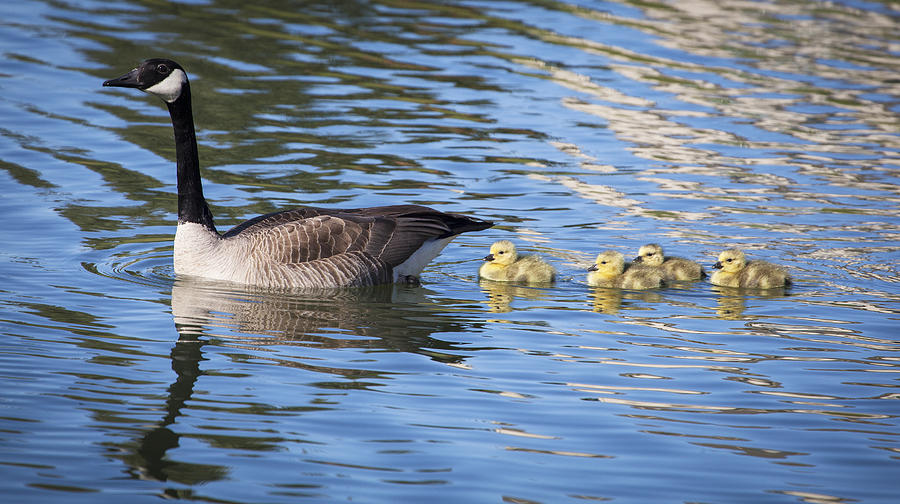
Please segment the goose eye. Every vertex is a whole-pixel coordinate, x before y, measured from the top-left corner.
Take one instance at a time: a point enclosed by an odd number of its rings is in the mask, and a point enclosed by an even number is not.
[[[161,64],[157,66],[157,72],[161,74],[165,74],[169,73],[169,67],[165,64]]]
[[[504,251],[500,251],[497,253],[501,255],[505,253]]]
[[[730,258],[725,260],[727,261],[725,262],[731,262],[734,260]]]

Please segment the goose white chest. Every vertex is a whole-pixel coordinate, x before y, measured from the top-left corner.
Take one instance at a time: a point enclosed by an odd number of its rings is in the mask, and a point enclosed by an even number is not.
[[[221,280],[240,280],[234,276],[242,268],[235,262],[239,254],[228,252],[235,247],[233,243],[225,240],[215,232],[200,224],[187,222],[178,224],[174,241],[174,268],[176,274],[197,276]]]

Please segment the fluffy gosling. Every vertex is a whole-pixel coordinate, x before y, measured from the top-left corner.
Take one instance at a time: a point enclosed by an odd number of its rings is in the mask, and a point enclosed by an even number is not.
[[[790,285],[791,281],[790,277],[783,267],[775,264],[760,260],[746,261],[745,255],[741,250],[733,248],[719,253],[718,260],[712,267],[718,270],[712,274],[711,281],[714,285],[729,287],[765,289],[784,287]]]
[[[501,240],[492,244],[489,254],[483,258],[486,262],[479,268],[479,277],[485,279],[496,281],[528,283],[549,283],[554,281],[556,274],[555,268],[536,255],[519,256],[514,244],[508,240]]]
[[[662,273],[656,268],[650,268],[645,266],[632,264],[626,270],[624,254],[616,251],[608,250],[598,255],[594,264],[588,270],[587,282],[590,286],[599,287],[612,287],[641,290],[661,287],[665,285]]]
[[[647,267],[659,269],[666,281],[683,281],[698,280],[703,278],[707,275],[699,263],[684,258],[664,256],[663,250],[661,246],[655,243],[641,246],[638,253],[638,256],[633,259],[633,264],[641,264]]]

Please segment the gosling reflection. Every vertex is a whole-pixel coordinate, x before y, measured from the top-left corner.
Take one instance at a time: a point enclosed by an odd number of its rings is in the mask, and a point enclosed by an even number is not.
[[[663,298],[659,292],[643,291],[631,291],[610,287],[594,287],[589,295],[593,311],[600,313],[615,314],[619,312],[625,300],[652,303],[662,302]]]
[[[455,333],[468,331],[475,322],[467,322],[456,314],[440,310],[439,305],[428,298],[426,289],[391,284],[367,287],[340,289],[319,289],[308,291],[272,291],[191,279],[179,279],[172,286],[172,312],[179,333],[205,333],[221,328],[240,337],[258,337],[257,343],[292,341],[301,344],[311,344],[319,348],[378,348],[426,355],[434,360],[450,364],[460,364],[465,358],[453,353],[454,344],[430,337],[435,332]]]
[[[719,318],[726,320],[736,320],[744,318],[744,313],[746,309],[746,303],[748,299],[773,298],[785,297],[787,293],[785,288],[775,288],[764,290],[735,288],[731,287],[713,286],[713,292],[718,293],[716,313]]]
[[[717,300],[717,307],[716,312],[718,317],[725,320],[736,320],[742,318],[745,308],[745,301],[744,296],[740,295],[737,289],[721,288]]]
[[[611,288],[596,287],[590,295],[593,311],[600,313],[615,314],[620,310],[623,298],[623,292],[621,289]]]
[[[529,287],[507,282],[482,279],[479,282],[481,289],[487,296],[487,304],[490,312],[499,313],[507,313],[513,310],[512,303],[517,298],[532,300],[546,299],[548,296],[545,290],[537,287]]]

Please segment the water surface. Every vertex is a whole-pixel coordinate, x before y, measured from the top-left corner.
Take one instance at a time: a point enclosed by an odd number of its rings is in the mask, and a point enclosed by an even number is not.
[[[155,502],[162,498],[207,502],[718,502],[896,502],[899,465],[900,175],[900,16],[893,2],[338,2],[27,2],[5,6],[0,28],[0,203],[2,335],[0,342],[0,493],[15,502]],[[424,272],[422,287],[391,286],[320,292],[276,292],[176,278],[171,266],[175,211],[174,147],[165,106],[154,97],[99,86],[151,56],[172,56],[190,72],[207,199],[222,230],[264,212],[305,204],[354,207],[409,202],[498,221],[493,229],[461,236]],[[787,291],[741,292],[694,281],[647,293],[588,288],[584,271],[598,251],[613,248],[632,258],[647,241],[710,266],[721,249],[734,246],[790,268],[796,284]],[[524,251],[543,254],[561,273],[552,289],[478,282],[475,273],[491,242],[510,238]]]

